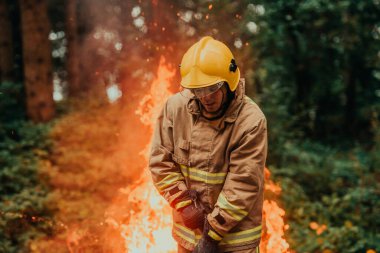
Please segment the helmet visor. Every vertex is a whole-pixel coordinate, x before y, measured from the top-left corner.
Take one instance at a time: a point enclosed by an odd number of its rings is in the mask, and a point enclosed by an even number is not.
[[[210,95],[216,92],[223,86],[224,82],[224,81],[217,83],[213,85],[201,88],[199,88],[187,89],[197,98],[202,98],[206,96]]]

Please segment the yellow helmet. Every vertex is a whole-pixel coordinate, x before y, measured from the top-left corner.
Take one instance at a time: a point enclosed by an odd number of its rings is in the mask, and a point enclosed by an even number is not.
[[[223,43],[208,36],[206,36],[189,48],[182,58],[180,68],[181,78],[182,76],[181,85],[182,87],[191,89],[196,88],[201,88],[213,85],[220,82],[225,81],[227,82],[231,91],[234,91],[237,87],[240,77],[240,71],[236,64],[232,53],[228,47]]]

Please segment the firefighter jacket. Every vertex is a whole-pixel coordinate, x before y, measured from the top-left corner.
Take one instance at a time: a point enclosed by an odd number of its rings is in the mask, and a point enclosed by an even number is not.
[[[234,97],[224,115],[217,124],[202,117],[200,112],[199,101],[195,99],[183,97],[179,92],[169,98],[158,118],[152,142],[149,166],[155,186],[164,198],[171,204],[185,189],[195,190],[199,193],[201,202],[209,211],[207,218],[214,230],[224,237],[219,244],[220,251],[225,252],[254,248],[259,245],[261,236],[264,181],[264,169],[267,151],[267,130],[265,116],[258,106],[244,94],[244,81],[241,80]],[[200,238],[202,231],[192,230],[185,226],[177,209],[187,203],[178,203],[173,210],[173,236],[180,245],[188,250],[192,250]]]

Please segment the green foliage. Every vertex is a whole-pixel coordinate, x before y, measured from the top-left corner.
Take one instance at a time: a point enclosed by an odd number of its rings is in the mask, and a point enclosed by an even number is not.
[[[50,226],[45,222],[41,222],[41,217],[49,217],[50,212],[45,203],[47,188],[39,173],[39,161],[46,159],[49,151],[50,143],[48,142],[46,134],[50,127],[47,125],[35,125],[29,122],[22,120],[24,116],[23,108],[19,103],[19,98],[22,88],[18,85],[10,83],[4,83],[0,85],[2,98],[0,101],[1,116],[0,133],[0,240],[0,252],[21,252],[26,249],[29,240],[50,232]]]
[[[377,182],[380,177],[380,163],[374,164],[372,159],[378,151],[374,149],[370,152],[357,148],[348,152],[341,152],[333,148],[309,142],[290,144],[283,150],[283,167],[274,171],[275,175],[280,182],[284,193],[282,197],[286,210],[287,218],[290,225],[289,239],[292,248],[299,252],[319,252],[324,249],[328,249],[334,252],[364,252],[368,249],[380,250],[378,242],[380,238],[378,231],[380,224],[380,186]],[[310,226],[313,221],[321,226],[325,225],[326,229],[319,230]]]
[[[283,188],[282,198],[290,227],[288,238],[292,248],[298,252],[350,252],[365,252],[369,249],[379,251],[380,189],[378,182],[380,178],[380,135],[379,131],[380,99],[379,93],[380,45],[379,41],[380,5],[378,1],[363,1],[341,0],[337,1],[317,0],[307,0],[303,1],[285,0],[268,1],[254,0],[249,4],[244,16],[245,22],[253,22],[257,27],[256,32],[243,27],[243,35],[250,39],[257,63],[254,79],[255,84],[261,88],[260,101],[268,120],[269,138],[269,149],[268,164],[274,171]]]
[[[22,119],[25,115],[24,101],[23,96],[23,88],[22,84],[9,82],[0,82],[0,124],[4,122],[11,121],[18,119]]]
[[[0,128],[0,165],[1,169],[0,180],[3,182],[0,187],[0,192],[1,196],[14,194],[19,192],[26,187],[33,186],[38,183],[38,176],[36,173],[36,166],[37,158],[45,155],[48,149],[49,144],[44,139],[48,127],[44,125],[33,125],[32,123],[21,121],[17,121],[5,125]]]
[[[378,91],[379,87],[379,79],[380,59],[378,55],[380,48],[379,38],[380,8],[378,1],[352,1],[342,0],[333,2],[324,0],[308,0],[304,1],[254,1],[247,9],[245,16],[246,22],[255,22],[259,31],[253,34],[245,30],[245,34],[251,39],[258,63],[255,80],[258,84],[262,83],[263,89],[263,106],[269,117],[268,122],[276,122],[276,125],[297,135],[308,136],[320,142],[327,142],[334,145],[340,142],[342,146],[351,144],[350,140],[359,140],[365,143],[371,136],[370,115],[374,112],[379,112],[380,102]],[[273,140],[279,137],[278,130],[273,125],[275,134]],[[342,138],[349,141],[343,143]],[[257,11],[261,9],[266,11]]]

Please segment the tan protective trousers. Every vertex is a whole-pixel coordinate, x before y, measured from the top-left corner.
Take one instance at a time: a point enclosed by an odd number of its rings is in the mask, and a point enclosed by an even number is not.
[[[257,247],[255,248],[249,249],[237,251],[227,252],[230,253],[260,253],[259,248]],[[178,246],[178,253],[192,253],[192,251],[190,251],[184,248],[179,245]]]

